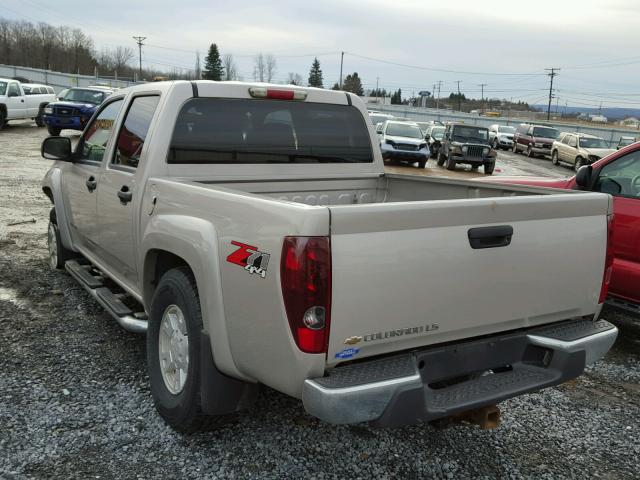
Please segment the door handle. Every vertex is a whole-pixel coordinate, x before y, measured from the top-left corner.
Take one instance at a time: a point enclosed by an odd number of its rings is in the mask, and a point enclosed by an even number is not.
[[[468,229],[468,238],[472,249],[478,249],[502,247],[508,246],[511,242],[513,234],[513,227],[509,225],[501,225],[503,226],[480,227]]]
[[[94,176],[90,176],[86,181],[85,183],[88,190],[91,192],[97,187],[97,181]]]
[[[125,205],[132,200],[132,193],[128,186],[127,187],[126,185],[121,187],[121,188],[117,193],[117,195],[120,200],[121,204]]]
[[[21,103],[24,103],[25,100],[23,99],[21,99]]]

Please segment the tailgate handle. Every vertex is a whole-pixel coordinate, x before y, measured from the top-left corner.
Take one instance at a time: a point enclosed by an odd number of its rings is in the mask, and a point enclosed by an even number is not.
[[[510,244],[513,233],[513,227],[509,225],[504,225],[500,226],[496,226],[472,228],[468,230],[468,236],[470,244],[473,249],[478,249],[502,247],[508,246]]]

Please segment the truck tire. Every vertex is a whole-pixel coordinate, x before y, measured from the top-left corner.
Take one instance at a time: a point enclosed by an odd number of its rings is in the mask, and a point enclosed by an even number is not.
[[[63,269],[65,262],[70,259],[76,256],[73,252],[65,248],[62,243],[60,235],[55,212],[55,208],[52,208],[50,212],[50,218],[47,235],[48,253],[48,257],[49,265],[52,270]]]
[[[47,129],[50,135],[55,136],[59,136],[61,131],[61,128],[55,127],[49,125],[48,124]]]
[[[423,160],[418,162],[418,167],[422,169],[424,169],[426,166],[427,160]]]
[[[446,158],[443,154],[441,150],[438,151],[437,160],[437,165],[439,166],[443,166],[446,160]]]
[[[0,110],[0,130],[2,130],[6,125],[6,113],[2,110]]]
[[[43,115],[44,115],[44,108],[45,107],[41,106],[38,111],[38,115],[36,116],[35,121],[36,125],[41,128],[46,126]]]
[[[447,157],[446,165],[446,169],[449,170],[455,170],[456,164],[456,162],[452,155],[451,155]]]
[[[556,149],[552,152],[552,156],[551,160],[553,165],[559,165],[558,153]]]
[[[575,158],[574,170],[577,172],[580,168],[581,167],[586,164],[584,160],[581,156],[579,156]]]
[[[204,414],[201,407],[200,336],[203,326],[198,290],[192,273],[188,267],[180,267],[169,270],[161,277],[151,302],[150,313],[147,336],[147,361],[151,391],[156,408],[165,421],[176,430],[183,432],[191,432],[211,426],[215,418]]]
[[[491,163],[493,164],[484,164],[483,171],[484,169],[484,174],[489,175],[491,175],[494,171],[495,167],[495,163]]]

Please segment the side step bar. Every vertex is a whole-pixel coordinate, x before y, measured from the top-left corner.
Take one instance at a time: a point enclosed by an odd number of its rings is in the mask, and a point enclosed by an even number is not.
[[[147,329],[147,318],[144,312],[134,312],[120,300],[126,295],[112,292],[109,288],[105,286],[105,280],[100,273],[96,275],[92,273],[93,267],[88,264],[82,264],[75,260],[70,260],[65,263],[65,268],[71,276],[79,282],[92,297],[102,305],[105,309],[118,323],[123,328],[128,331],[136,333],[146,333]]]

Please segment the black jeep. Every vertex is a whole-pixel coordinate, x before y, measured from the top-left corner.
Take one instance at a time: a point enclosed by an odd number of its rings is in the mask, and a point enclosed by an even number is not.
[[[438,153],[437,162],[440,167],[446,163],[447,170],[454,170],[457,163],[470,164],[473,170],[476,170],[479,166],[483,166],[484,174],[492,174],[495,168],[496,152],[490,145],[488,129],[484,127],[452,123],[447,125],[441,142],[441,146]]]

